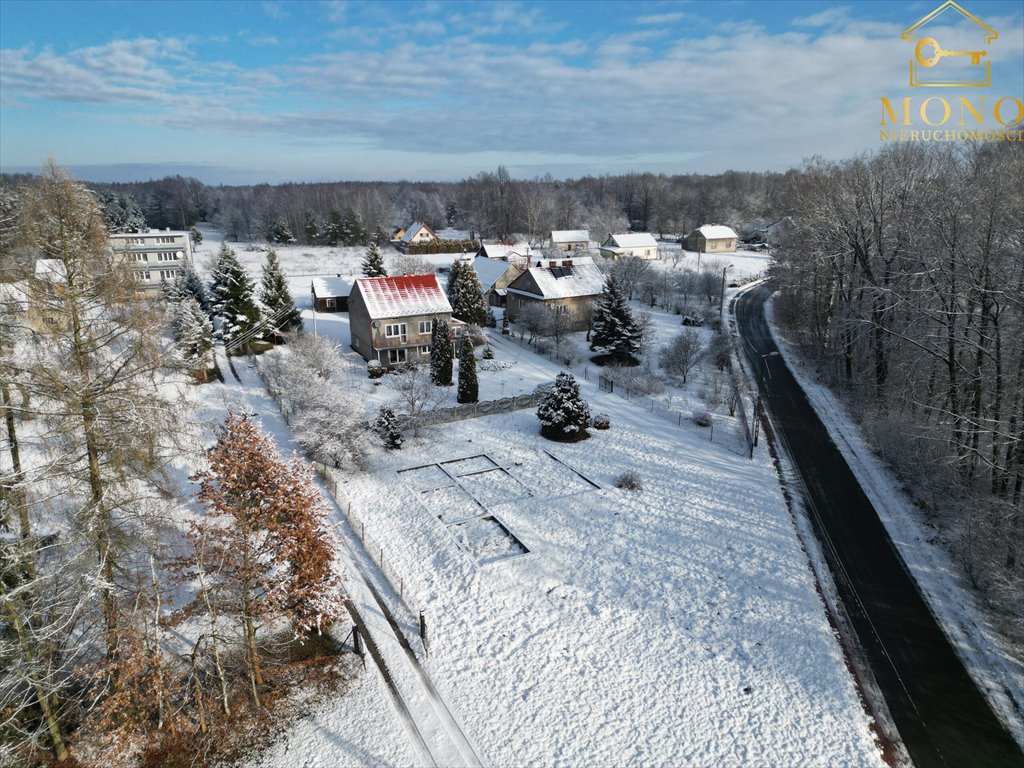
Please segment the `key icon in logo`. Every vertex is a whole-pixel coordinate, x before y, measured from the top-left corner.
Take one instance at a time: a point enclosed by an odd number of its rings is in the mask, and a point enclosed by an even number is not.
[[[921,39],[917,44],[915,50],[915,58],[922,67],[929,68],[933,67],[943,58],[957,56],[971,56],[971,65],[979,65],[981,57],[988,55],[986,51],[947,51],[942,49],[936,39],[929,37]],[[933,54],[926,58],[922,51],[926,48],[933,48]]]

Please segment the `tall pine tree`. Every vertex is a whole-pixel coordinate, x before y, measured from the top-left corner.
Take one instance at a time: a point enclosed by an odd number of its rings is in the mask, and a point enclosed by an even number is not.
[[[593,319],[591,349],[604,348],[612,361],[625,364],[635,363],[640,346],[640,330],[613,275],[609,275],[601,296],[595,308]]]
[[[487,315],[487,307],[479,281],[475,271],[470,263],[460,259],[453,262],[448,281],[448,297],[453,309],[453,316],[470,324],[481,326],[485,323]]]
[[[447,321],[434,319],[432,324],[430,370],[431,380],[437,386],[450,386],[452,383],[454,351],[450,336],[450,327]]]
[[[186,368],[201,380],[205,380],[209,361],[209,354],[213,346],[213,331],[211,321],[194,298],[186,296],[174,307],[173,328],[177,350]]]
[[[236,255],[226,242],[222,242],[219,250],[212,274],[209,290],[211,309],[213,313],[220,314],[224,305],[229,268],[229,260]]]
[[[231,351],[243,349],[255,338],[254,331],[261,318],[254,296],[255,284],[238,260],[234,252],[229,247],[216,266],[220,272],[218,298],[222,303],[220,311],[221,325],[220,329],[226,347]]]
[[[273,329],[283,332],[298,331],[302,329],[301,313],[296,307],[288,289],[286,280],[278,258],[275,251],[271,249],[268,253],[263,266],[260,299],[266,311],[267,317],[273,325]]]
[[[369,245],[364,259],[361,266],[362,273],[368,277],[386,277],[388,276],[384,266],[383,258],[375,241],[371,241]]]
[[[457,401],[461,403],[476,403],[479,398],[479,391],[476,364],[473,347],[468,333],[463,333],[460,343],[459,352],[459,367]]]

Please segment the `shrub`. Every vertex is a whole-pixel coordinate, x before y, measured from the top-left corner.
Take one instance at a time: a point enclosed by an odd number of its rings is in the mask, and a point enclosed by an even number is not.
[[[492,348],[488,344],[485,348],[482,353],[482,359],[487,360],[492,360],[494,357],[494,353]]]
[[[541,422],[541,434],[549,439],[567,442],[573,442],[589,437],[587,431],[590,421],[589,405],[580,398],[579,385],[569,373],[558,373],[552,389],[546,393],[536,413]]]
[[[705,409],[694,411],[692,418],[696,425],[704,428],[709,427],[713,424],[713,418],[711,413]]]
[[[606,430],[610,428],[610,418],[608,414],[604,413],[598,413],[593,418],[592,423],[594,428],[600,430]]]
[[[367,372],[370,379],[380,379],[384,373],[384,369],[380,362],[376,360],[372,360],[367,363]]]
[[[630,491],[637,491],[642,490],[642,484],[638,476],[633,471],[627,471],[619,476],[615,481],[614,485],[617,488]]]

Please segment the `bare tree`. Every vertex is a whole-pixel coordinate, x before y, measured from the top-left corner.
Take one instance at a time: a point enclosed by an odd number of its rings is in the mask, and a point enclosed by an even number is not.
[[[699,333],[693,329],[685,329],[678,334],[662,349],[659,360],[662,367],[668,374],[680,377],[685,385],[688,375],[700,360],[704,352],[704,347]]]

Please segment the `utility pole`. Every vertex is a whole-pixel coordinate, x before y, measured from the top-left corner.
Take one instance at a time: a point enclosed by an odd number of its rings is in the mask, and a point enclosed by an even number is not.
[[[760,368],[758,381],[757,396],[753,415],[754,425],[753,439],[751,445],[749,458],[753,460],[754,447],[758,446],[759,426],[759,422],[762,409],[762,392],[764,384],[764,380],[766,364],[765,365],[766,358],[780,355],[778,351],[774,351],[760,355]]]

